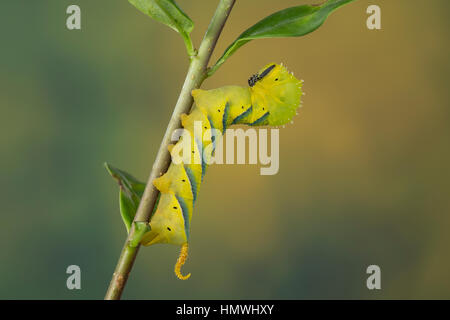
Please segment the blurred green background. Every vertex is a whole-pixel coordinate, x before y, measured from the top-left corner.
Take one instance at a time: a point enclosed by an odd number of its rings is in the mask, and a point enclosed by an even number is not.
[[[450,298],[450,267],[449,240],[450,179],[449,38],[448,1],[357,1],[336,11],[319,30],[301,38],[258,40],[241,47],[203,87],[212,88],[228,84],[245,85],[248,77],[268,62],[284,62],[305,84],[304,108],[293,124],[280,131],[280,172],[274,176],[259,176],[259,166],[241,165],[214,166],[209,169],[192,220],[190,258],[182,270],[193,273],[190,281],[178,281],[172,271],[180,248],[164,245],[141,249],[123,297],[129,299],[190,299],[421,298]],[[0,62],[1,150],[0,299],[103,299],[126,234],[118,210],[118,187],[103,167],[104,160],[146,181],[188,67],[183,42],[176,33],[140,13],[126,1],[7,0],[0,3]],[[240,1],[236,3],[212,60],[216,60],[231,41],[249,26],[273,12],[291,6],[319,1],[279,0]],[[194,41],[198,45],[218,2],[181,0],[177,2],[195,22]],[[79,4],[82,11],[82,31],[66,30],[66,7],[71,4]],[[383,30],[373,31],[366,29],[366,8],[371,4],[381,5]],[[366,288],[366,267],[372,263],[381,266],[382,290],[370,291]],[[66,268],[73,263],[82,269],[82,290],[66,289]]]

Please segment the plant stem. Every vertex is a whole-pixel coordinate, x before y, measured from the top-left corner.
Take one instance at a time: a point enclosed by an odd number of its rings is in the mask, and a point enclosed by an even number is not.
[[[171,142],[171,136],[173,131],[181,127],[180,116],[183,113],[188,113],[192,107],[193,101],[191,94],[192,89],[198,89],[207,76],[207,66],[221,32],[236,0],[220,0],[217,8],[198,50],[198,54],[192,57],[185,81],[165,133],[140,203],[134,219],[135,222],[148,222],[156,202],[158,191],[153,185],[153,181],[163,173],[167,171],[171,159],[167,148]],[[107,292],[105,298],[108,300],[115,300],[120,299],[128,277],[140,246],[134,247],[129,246],[130,241],[133,237],[135,230],[135,224],[133,223],[123,248]]]

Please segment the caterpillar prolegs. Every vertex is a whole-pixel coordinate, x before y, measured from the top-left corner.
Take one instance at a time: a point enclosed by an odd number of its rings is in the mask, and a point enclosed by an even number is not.
[[[284,66],[272,63],[263,68],[249,79],[249,87],[227,86],[211,90],[203,90],[197,89],[192,91],[195,105],[190,114],[181,116],[182,125],[188,135],[181,138],[176,144],[169,147],[173,161],[175,153],[178,153],[184,140],[190,138],[192,154],[188,157],[195,160],[175,163],[174,160],[165,174],[154,180],[154,185],[161,192],[157,208],[150,220],[151,231],[143,237],[142,245],[150,245],[160,243],[167,243],[183,246],[174,271],[179,279],[188,279],[190,275],[183,276],[180,270],[187,257],[191,217],[208,162],[215,150],[215,136],[212,132],[219,132],[223,134],[228,127],[235,124],[243,124],[253,126],[276,126],[285,124],[291,121],[300,105],[302,90],[302,82],[295,78]],[[182,157],[186,159],[186,153]]]

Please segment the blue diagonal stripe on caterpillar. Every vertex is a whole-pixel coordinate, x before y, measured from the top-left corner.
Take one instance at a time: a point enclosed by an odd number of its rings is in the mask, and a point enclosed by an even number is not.
[[[249,108],[233,120],[232,125],[234,124],[238,124],[242,119],[246,117],[250,114],[252,110],[252,106],[249,107],[251,108]]]
[[[222,123],[223,133],[226,129],[228,118],[229,109],[230,107],[229,102],[226,102],[226,103],[223,114],[222,121]]]
[[[175,195],[175,196],[181,207],[183,219],[184,219],[184,225],[186,241],[189,240],[190,226],[190,217],[192,213],[188,208],[188,207],[184,199],[179,195]]]
[[[266,112],[265,114],[258,119],[248,125],[253,126],[263,125],[269,116],[269,112]]]
[[[190,182],[193,198],[193,202],[195,203],[197,195],[197,181],[195,180],[195,176],[193,172],[189,166],[185,165],[184,166],[185,170],[187,175]]]
[[[185,163],[180,165],[172,163],[165,174],[153,181],[154,185],[162,195],[157,208],[150,221],[151,231],[146,234],[142,241],[143,246],[159,243],[182,245],[182,250],[175,269],[176,276],[183,280],[188,277],[181,274],[181,267],[187,257],[188,244],[190,232],[190,227],[194,204],[198,197],[199,189],[206,171],[207,165],[205,159],[210,159],[216,147],[215,135],[197,137],[195,129],[195,122],[200,121],[202,125],[202,132],[209,130],[219,130],[223,135],[229,125],[241,124],[253,126],[277,126],[289,123],[296,114],[301,101],[302,91],[302,82],[293,76],[283,65],[271,63],[262,68],[258,73],[249,79],[250,87],[228,86],[210,90],[197,89],[192,91],[195,104],[189,115],[182,115],[182,122],[184,129],[188,131],[200,156],[200,162]],[[182,212],[174,209],[174,204],[178,203]],[[189,183],[182,183],[185,176]],[[181,138],[177,143],[183,143]]]

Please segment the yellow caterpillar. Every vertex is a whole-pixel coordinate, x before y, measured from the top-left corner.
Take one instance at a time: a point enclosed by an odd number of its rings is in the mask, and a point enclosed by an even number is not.
[[[290,122],[300,105],[302,93],[302,82],[295,78],[284,66],[272,63],[263,68],[249,79],[249,87],[227,86],[211,90],[193,90],[192,95],[196,104],[189,115],[182,115],[181,120],[187,136],[183,136],[176,144],[169,147],[172,157],[172,162],[167,172],[160,177],[154,180],[154,184],[161,194],[156,210],[150,220],[151,231],[145,234],[142,241],[142,245],[151,245],[159,243],[168,243],[182,246],[180,256],[175,267],[176,276],[182,280],[189,278],[190,274],[184,276],[179,272],[187,257],[190,224],[194,206],[208,162],[214,152],[215,146],[215,139],[214,130],[218,130],[222,135],[228,127],[234,124],[244,124],[252,126],[278,126]],[[183,159],[190,159],[194,161],[174,162],[174,155],[180,151],[184,140],[190,140],[192,154],[183,154]]]

